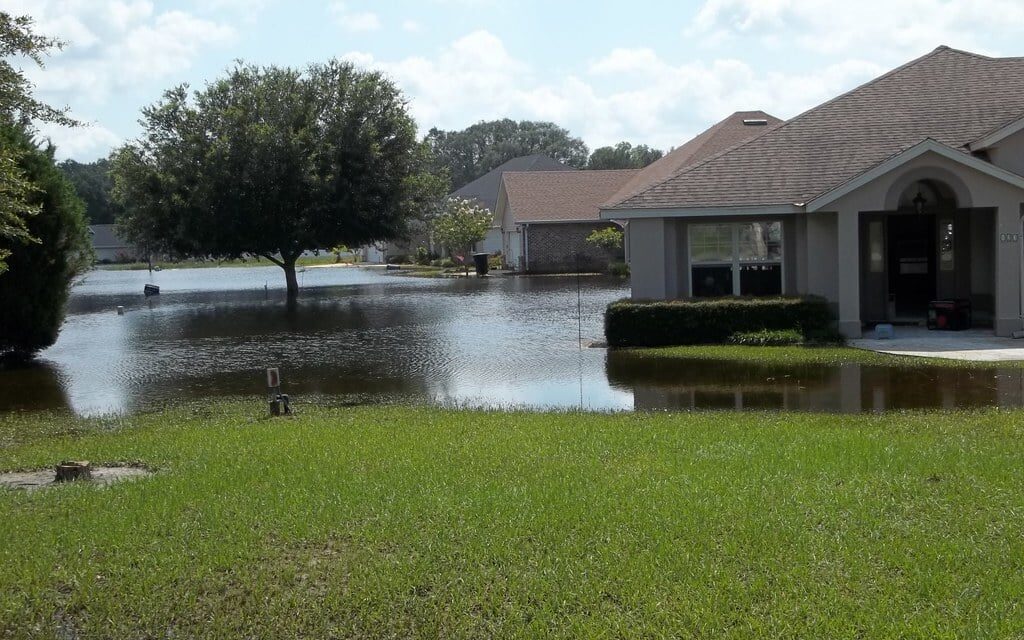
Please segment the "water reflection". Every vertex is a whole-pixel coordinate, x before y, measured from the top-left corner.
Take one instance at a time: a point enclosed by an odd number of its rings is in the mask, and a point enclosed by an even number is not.
[[[1024,380],[1019,370],[834,366],[769,366],[747,363],[639,359],[629,353],[579,348],[578,337],[600,338],[606,304],[629,293],[625,282],[590,277],[580,281],[583,317],[577,322],[577,280],[559,277],[438,280],[400,277],[358,268],[309,269],[298,310],[288,311],[280,269],[265,267],[134,272],[95,271],[73,292],[61,337],[33,367],[0,370],[0,411],[58,408],[85,414],[144,410],[182,399],[263,394],[264,367],[280,366],[286,391],[298,400],[327,396],[334,402],[419,401],[489,407],[580,408],[595,410],[667,409],[748,409],[849,412],[918,408],[1024,407]],[[147,299],[141,294],[147,280],[162,286],[162,295]],[[116,315],[116,306],[125,306],[125,316]]]
[[[143,410],[172,400],[261,393],[264,367],[280,366],[287,391],[300,399],[323,394],[344,401],[416,400],[482,406],[579,407],[602,410],[630,408],[631,395],[611,388],[604,374],[604,351],[578,349],[575,278],[418,279],[349,268],[309,270],[299,309],[287,310],[279,268],[171,270],[152,274],[163,295],[147,299],[141,295],[147,272],[95,272],[73,292],[67,321],[57,344],[42,354],[42,363],[64,396],[59,404],[51,395],[34,394],[31,378],[42,373],[9,372],[0,388],[0,410],[68,406],[78,413]],[[599,337],[606,303],[626,294],[625,284],[618,280],[590,277],[581,281],[583,336]],[[125,316],[115,314],[118,305],[125,307]]]
[[[29,411],[55,409],[66,410],[72,408],[65,390],[67,381],[63,378],[58,368],[49,362],[28,364],[10,363],[0,365],[0,406],[7,410]]]
[[[909,368],[857,365],[765,365],[753,363],[642,359],[626,352],[611,352],[607,360],[608,377],[613,386],[633,392],[635,410],[773,410],[854,413],[912,409],[1010,407],[1024,407],[1024,370],[999,368],[963,369],[930,366]]]

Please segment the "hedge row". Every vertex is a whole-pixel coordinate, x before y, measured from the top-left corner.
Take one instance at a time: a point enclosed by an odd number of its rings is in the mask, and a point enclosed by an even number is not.
[[[642,301],[622,300],[610,303],[605,316],[605,334],[608,345],[612,347],[644,347],[727,343],[733,334],[769,330],[796,330],[802,334],[805,342],[831,342],[839,340],[834,313],[826,300],[818,297],[773,297],[769,298],[720,298],[674,301]]]

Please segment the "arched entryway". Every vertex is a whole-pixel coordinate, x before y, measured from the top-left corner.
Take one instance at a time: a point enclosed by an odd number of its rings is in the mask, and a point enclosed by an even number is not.
[[[991,264],[993,211],[986,209],[972,209],[969,195],[962,184],[952,184],[938,177],[921,176],[895,185],[887,198],[888,211],[864,213],[861,217],[862,272],[861,289],[861,316],[867,324],[879,322],[918,323],[927,320],[929,303],[934,300],[959,300],[976,307],[975,324],[991,321],[991,286],[986,280]]]

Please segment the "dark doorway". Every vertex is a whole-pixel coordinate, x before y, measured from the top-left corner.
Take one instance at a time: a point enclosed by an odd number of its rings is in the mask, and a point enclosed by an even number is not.
[[[888,220],[888,263],[890,308],[895,314],[893,320],[922,318],[927,315],[928,304],[936,295],[936,224],[934,215],[907,214],[903,215],[889,215]]]

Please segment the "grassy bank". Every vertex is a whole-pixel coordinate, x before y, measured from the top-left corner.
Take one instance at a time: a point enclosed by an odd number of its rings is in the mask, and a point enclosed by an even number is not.
[[[1024,361],[1001,361],[997,362],[952,360],[951,359],[893,355],[848,347],[762,346],[724,345],[699,345],[672,347],[621,349],[616,351],[638,359],[645,359],[654,362],[658,360],[705,360],[709,362],[722,361],[749,361],[767,365],[842,364],[857,364],[887,366],[937,366],[957,368],[1024,368]]]
[[[1021,413],[928,414],[850,417],[776,414],[619,415],[488,413],[412,408],[304,409],[297,419],[267,420],[253,403],[189,407],[123,419],[81,420],[52,415],[0,416],[0,470],[43,467],[65,458],[147,463],[159,472],[150,478],[110,487],[67,486],[31,493],[0,490],[0,637],[148,637],[874,637],[1014,637],[1024,633],[1024,560]]]

